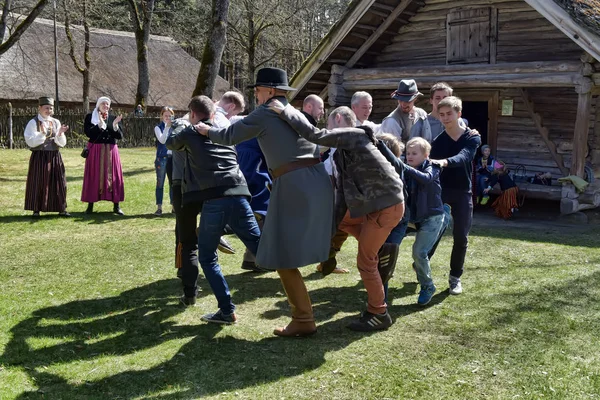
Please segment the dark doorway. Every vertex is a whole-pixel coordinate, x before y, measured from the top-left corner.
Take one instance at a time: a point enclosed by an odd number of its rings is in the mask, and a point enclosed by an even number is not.
[[[488,144],[488,102],[482,101],[463,101],[463,106],[462,117],[467,119],[469,128],[478,130],[481,136],[481,144]]]

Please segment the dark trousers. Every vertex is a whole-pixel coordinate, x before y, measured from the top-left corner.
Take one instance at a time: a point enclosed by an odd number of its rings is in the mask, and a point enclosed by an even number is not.
[[[192,297],[197,295],[198,261],[197,248],[198,250],[198,242],[196,230],[197,224],[197,217],[201,210],[202,204],[196,204],[182,205],[182,198],[181,185],[173,185],[173,205],[176,216],[176,225],[175,229],[176,243],[176,267],[180,269],[178,275],[182,280],[185,297]]]
[[[453,220],[453,245],[450,262],[450,275],[457,278],[461,277],[463,271],[465,258],[468,245],[468,235],[472,224],[473,208],[472,194],[470,191],[450,189],[442,189],[442,198],[443,202],[451,206],[451,213]],[[435,250],[436,244],[432,250]]]

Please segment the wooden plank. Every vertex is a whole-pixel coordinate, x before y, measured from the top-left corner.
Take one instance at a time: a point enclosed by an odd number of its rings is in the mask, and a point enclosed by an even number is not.
[[[356,63],[365,53],[381,36],[389,27],[394,21],[406,8],[411,2],[411,0],[402,0],[398,5],[381,24],[365,42],[348,61],[345,66],[351,69]]]
[[[573,86],[577,83],[578,75],[570,73],[564,74],[544,73],[542,74],[508,74],[452,76],[428,76],[419,78],[419,84],[425,86],[430,86],[437,82],[444,81],[456,87],[467,88],[495,88],[518,87],[536,87],[540,86],[569,87]],[[397,85],[398,79],[384,78],[386,79],[375,79],[359,81],[344,80],[344,85],[347,89],[358,90],[362,87],[362,90],[387,89],[394,89]]]
[[[535,112],[534,105],[530,98],[528,93],[525,89],[521,89],[521,95],[524,102],[529,112],[531,117],[534,122],[539,133],[546,144],[550,153],[564,176],[568,175],[568,170],[564,166],[564,162],[561,155],[556,152],[556,147],[554,143],[549,139],[549,134],[547,128],[543,126],[543,122],[541,116]]]
[[[498,11],[496,8],[492,8],[490,12],[491,12],[490,19],[490,27],[489,36],[490,34],[489,43],[489,60],[490,64],[496,64],[497,60],[496,58],[497,54],[498,30]]]
[[[290,82],[291,86],[299,90],[290,92],[289,96],[289,100],[293,100],[296,95],[304,86],[327,59],[330,55],[352,29],[357,21],[362,17],[374,2],[376,0],[360,0],[356,5],[345,14],[338,24],[335,25],[330,32],[319,44],[303,64],[299,71],[295,73]]]
[[[572,175],[576,175],[582,178],[584,177],[584,170],[588,147],[589,125],[591,114],[591,105],[592,95],[591,90],[584,90],[578,96],[578,108],[576,118],[573,141],[573,161],[570,171]]]
[[[576,43],[590,54],[597,60],[600,60],[600,36],[596,35],[586,28],[576,23],[566,11],[553,1],[541,0],[525,0],[528,4],[549,20],[555,26],[562,31]]]
[[[344,80],[357,80],[385,78],[390,78],[399,80],[407,76],[418,78],[429,76],[433,77],[443,75],[452,75],[456,76],[465,75],[524,74],[539,73],[555,73],[559,74],[566,73],[578,73],[582,63],[574,61],[560,62],[552,61],[548,62],[544,61],[535,61],[537,62],[514,63],[510,63],[491,65],[487,64],[475,65],[441,65],[433,67],[413,67],[381,68],[347,69],[344,73]]]

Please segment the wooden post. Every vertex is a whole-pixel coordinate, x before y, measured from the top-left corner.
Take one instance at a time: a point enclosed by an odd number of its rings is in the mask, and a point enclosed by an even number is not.
[[[588,77],[583,77],[580,85],[576,86],[576,90],[578,94],[578,106],[573,141],[573,147],[572,160],[570,172],[572,175],[576,175],[582,178],[584,177],[584,170],[588,147],[589,125],[591,113],[591,106],[593,82]]]
[[[13,118],[12,120],[13,110],[12,103],[8,102],[9,114],[8,124],[9,138],[9,149],[13,149],[14,142],[13,141]]]
[[[342,85],[344,77],[343,75],[347,68],[339,65],[334,64],[331,69],[331,73],[328,85],[328,102],[330,106],[334,107],[344,105],[349,105],[350,99]]]

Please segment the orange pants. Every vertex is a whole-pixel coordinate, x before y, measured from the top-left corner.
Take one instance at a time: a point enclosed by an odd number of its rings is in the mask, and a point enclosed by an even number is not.
[[[349,210],[340,224],[339,229],[355,237],[358,242],[358,246],[357,265],[368,296],[368,304],[367,311],[377,314],[385,313],[387,307],[385,302],[385,298],[383,286],[378,270],[378,253],[393,228],[397,226],[404,214],[404,203],[400,203],[390,207],[356,218],[350,218]]]

